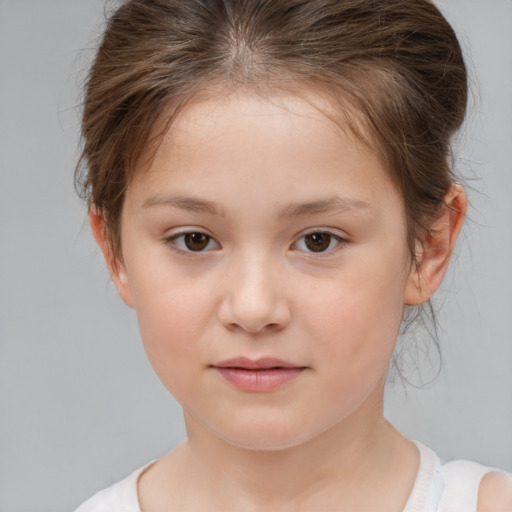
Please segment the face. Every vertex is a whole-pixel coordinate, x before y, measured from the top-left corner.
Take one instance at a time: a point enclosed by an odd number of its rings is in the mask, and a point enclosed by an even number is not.
[[[187,417],[199,427],[235,445],[252,448],[277,449],[299,445],[348,422],[359,411],[381,402],[383,382],[402,318],[411,261],[406,242],[405,218],[401,199],[377,155],[336,126],[308,102],[285,95],[268,100],[238,92],[228,97],[201,101],[189,106],[167,133],[153,160],[143,155],[125,200],[121,232],[123,261],[114,279],[124,300],[136,310],[147,354],[158,376],[183,407]]]

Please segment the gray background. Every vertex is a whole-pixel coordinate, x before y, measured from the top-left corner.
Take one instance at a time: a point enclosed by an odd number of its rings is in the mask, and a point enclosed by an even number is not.
[[[0,487],[0,512],[70,511],[93,492],[121,478],[141,464],[166,452],[185,436],[179,408],[153,374],[141,346],[133,312],[122,305],[109,279],[85,221],[85,209],[74,195],[72,175],[77,153],[79,87],[103,18],[104,0],[0,0]],[[397,385],[388,389],[387,415],[410,437],[424,441],[446,458],[465,457],[512,470],[512,226],[512,2],[508,0],[445,0],[438,2],[456,28],[467,51],[472,77],[473,100],[469,118],[458,144],[457,171],[469,177],[472,206],[456,264],[443,287],[439,317],[444,366],[439,379],[422,389]],[[429,365],[420,368],[428,379]]]

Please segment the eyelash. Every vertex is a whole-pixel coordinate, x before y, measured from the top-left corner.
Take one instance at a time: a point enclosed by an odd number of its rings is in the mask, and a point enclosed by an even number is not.
[[[164,239],[163,243],[169,247],[174,251],[180,254],[187,256],[209,252],[213,249],[207,249],[212,243],[216,245],[216,250],[222,246],[210,235],[200,230],[190,230],[173,235]],[[326,249],[320,251],[316,251],[304,249],[298,249],[303,252],[320,257],[325,257],[334,253],[340,250],[340,245],[348,243],[348,240],[327,230],[317,229],[303,234],[291,245],[291,249],[295,249],[303,239],[307,247],[306,237],[316,235],[320,235],[329,237]],[[185,237],[192,235],[199,235],[208,239],[206,245],[203,249],[193,250],[186,246]],[[334,248],[330,246],[335,242]],[[182,243],[177,242],[181,239]]]

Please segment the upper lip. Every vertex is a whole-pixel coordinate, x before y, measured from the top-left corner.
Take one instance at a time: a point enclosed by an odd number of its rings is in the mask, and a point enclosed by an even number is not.
[[[252,359],[245,357],[239,357],[219,362],[212,365],[213,367],[222,368],[236,368],[252,370],[259,370],[277,368],[303,368],[304,366],[288,362],[275,358],[269,357],[265,357],[257,359]]]

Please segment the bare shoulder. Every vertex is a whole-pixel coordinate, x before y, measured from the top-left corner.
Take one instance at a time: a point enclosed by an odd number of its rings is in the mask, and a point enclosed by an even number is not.
[[[486,475],[482,480],[479,491],[478,498],[478,503],[477,512],[512,512],[512,477],[506,475],[501,473],[491,472]]]

